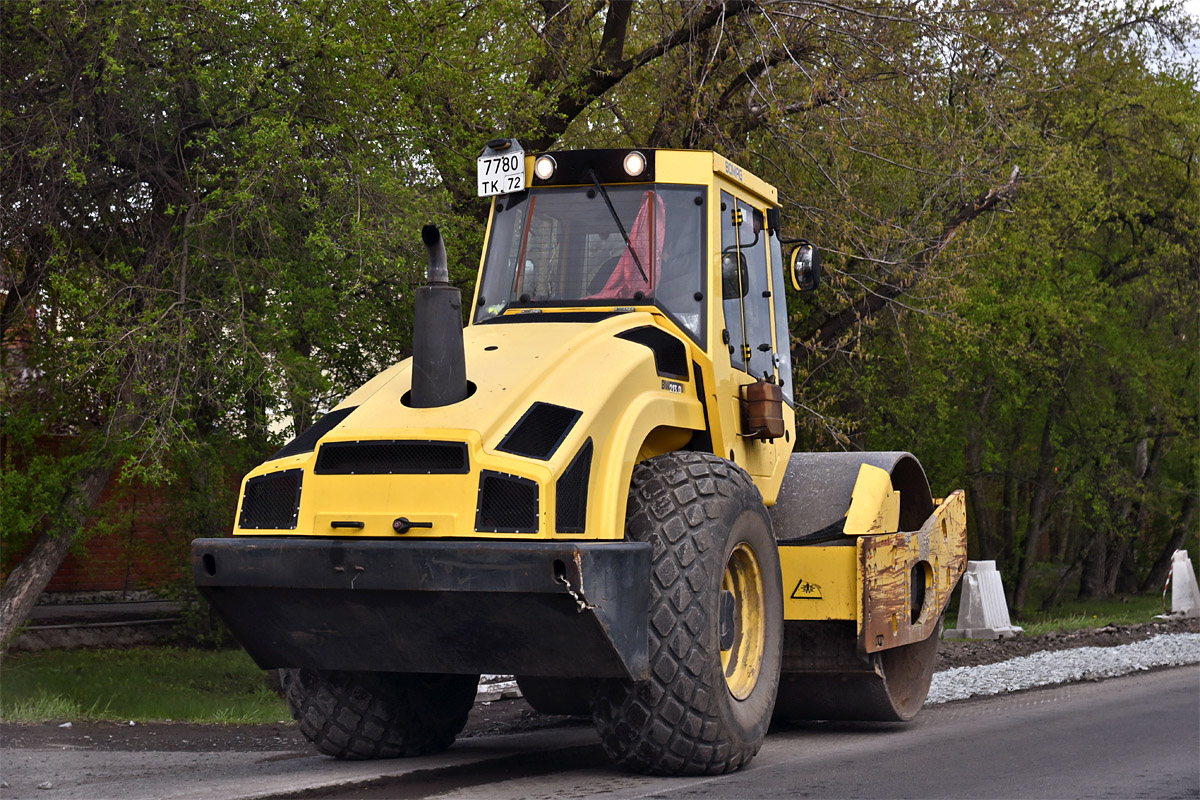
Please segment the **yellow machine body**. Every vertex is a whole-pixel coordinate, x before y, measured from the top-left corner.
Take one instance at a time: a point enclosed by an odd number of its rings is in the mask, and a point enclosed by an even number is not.
[[[655,324],[656,314],[637,311],[594,324],[562,323],[469,327],[464,333],[468,373],[477,388],[469,398],[451,407],[415,409],[401,403],[410,386],[410,360],[397,365],[345,400],[342,406],[358,407],[350,422],[331,430],[322,443],[407,439],[464,443],[468,449],[470,470],[462,474],[400,475],[314,474],[316,451],[269,462],[248,475],[248,480],[277,470],[305,469],[296,535],[346,535],[346,529],[331,528],[332,521],[362,521],[353,536],[396,536],[392,521],[399,516],[433,522],[431,528],[410,530],[405,537],[479,537],[548,538],[556,535],[556,482],[589,438],[594,448],[585,533],[562,534],[567,538],[620,539],[622,534],[624,501],[633,464],[647,457],[678,448],[704,427],[704,411],[695,396],[664,390],[650,349],[614,336],[625,330]],[[541,489],[537,532],[497,533],[476,527],[479,474],[487,469],[535,481]],[[582,414],[548,460],[524,458],[497,449],[535,401],[576,409]],[[694,382],[689,376],[674,385]]]
[[[861,718],[905,718],[912,709],[892,696],[901,690],[923,696],[920,680],[896,677],[931,670],[931,655],[913,648],[932,640],[966,559],[963,493],[935,503],[920,465],[908,453],[794,454],[795,420],[779,200],[775,188],[715,152],[596,150],[526,157],[525,190],[493,198],[478,280],[462,334],[465,393],[427,408],[415,396],[430,374],[420,359],[403,359],[367,382],[244,479],[232,537],[193,541],[193,573],[198,587],[261,667],[405,673],[501,673],[556,678],[646,680],[650,673],[648,618],[653,547],[626,537],[626,510],[635,466],[658,455],[687,450],[713,454],[744,469],[762,496],[778,546],[783,597],[783,676],[809,675],[782,685],[780,708],[830,719],[819,675],[843,676],[851,667],[864,683],[861,705],[838,707]],[[771,584],[748,556],[743,569],[729,568],[728,595]],[[749,661],[730,687],[747,694],[757,681],[757,662]],[[608,292],[609,286],[639,273],[651,291]],[[457,339],[459,297],[455,293],[449,322]],[[646,172],[621,171],[635,154]],[[763,619],[750,615],[740,625],[766,629]],[[672,269],[692,283],[676,291]],[[454,291],[431,277],[428,291]],[[550,171],[534,171],[536,161],[549,156]]]
[[[623,538],[625,501],[633,466],[646,458],[687,447],[697,433],[710,437],[712,452],[730,458],[749,473],[770,506],[784,475],[795,429],[794,410],[783,403],[784,436],[770,440],[743,436],[741,388],[756,381],[747,371],[734,367],[718,322],[707,324],[705,340],[697,341],[654,305],[634,306],[619,304],[509,310],[505,317],[539,314],[538,322],[527,324],[469,324],[464,331],[466,370],[474,391],[467,399],[446,408],[411,408],[404,400],[412,385],[412,359],[400,361],[351,394],[333,410],[356,408],[354,414],[325,434],[320,446],[338,442],[401,440],[463,443],[468,447],[470,471],[460,474],[322,474],[316,466],[320,448],[263,463],[245,477],[242,498],[250,481],[282,471],[303,470],[302,489],[294,527],[283,530],[246,527],[240,504],[234,535],[348,536],[425,538],[474,537],[531,539],[612,540]],[[655,184],[694,187],[706,197],[708,269],[704,277],[705,317],[712,322],[723,318],[721,275],[723,197],[764,215],[778,207],[776,189],[713,152],[657,150]],[[537,483],[539,505],[537,530],[495,532],[477,524],[480,475],[485,470],[524,478]],[[534,403],[544,403],[581,412],[563,440],[548,459],[529,458],[502,451],[500,445]],[[589,438],[593,448],[585,526],[564,532],[556,522],[557,483]],[[618,337],[622,332],[652,326],[677,339],[686,354],[684,374],[661,375],[650,348]],[[783,294],[781,250],[766,247],[769,292]],[[579,313],[613,314],[600,322],[552,322],[555,313],[567,321]],[[401,516],[433,525],[396,533],[392,523]],[[791,342],[777,340],[778,320],[771,318],[771,348],[787,350]],[[778,369],[771,380],[791,380]],[[533,156],[529,156],[526,171],[532,176]]]

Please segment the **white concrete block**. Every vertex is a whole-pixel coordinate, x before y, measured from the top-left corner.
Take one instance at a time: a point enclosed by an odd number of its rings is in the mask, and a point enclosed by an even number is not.
[[[1184,550],[1177,550],[1173,555],[1171,577],[1172,594],[1171,605],[1171,614],[1192,617],[1200,616],[1200,588],[1189,554]]]
[[[509,675],[485,675],[481,676],[477,691],[475,703],[490,702],[503,699],[515,699],[523,696],[513,676]]]
[[[969,561],[962,582],[957,628],[945,631],[943,637],[948,639],[963,638],[987,639],[1010,638],[1023,632],[1022,628],[1011,624],[1000,575],[993,560],[981,561]]]

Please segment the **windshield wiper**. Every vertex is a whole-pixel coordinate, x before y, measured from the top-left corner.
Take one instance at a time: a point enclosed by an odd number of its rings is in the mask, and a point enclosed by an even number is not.
[[[645,270],[644,270],[619,217],[603,185],[599,182],[593,169],[589,168],[588,174],[592,179],[594,185],[603,198],[612,217],[615,222],[634,261],[644,281],[649,285],[649,279]]]

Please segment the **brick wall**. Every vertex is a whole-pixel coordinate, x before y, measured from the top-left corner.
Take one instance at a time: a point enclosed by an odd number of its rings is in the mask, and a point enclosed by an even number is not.
[[[175,537],[169,535],[168,502],[162,490],[136,484],[117,487],[115,475],[100,497],[100,507],[105,508],[107,517],[102,532],[87,538],[80,553],[69,554],[45,590],[49,592],[124,591],[148,589],[180,576],[186,564]]]
[[[185,491],[178,485],[147,486],[137,481],[121,485],[119,467],[102,493],[94,515],[87,523],[87,534],[66,558],[46,588],[47,592],[69,592],[130,591],[152,589],[179,579],[186,579],[190,572],[190,542],[199,532],[185,529],[173,512],[180,502]],[[39,451],[59,452],[70,446],[71,437],[51,436],[37,441]],[[30,545],[3,555],[4,567],[11,568],[25,555]],[[218,516],[232,525],[233,507]],[[230,489],[236,489],[238,477],[230,476]]]

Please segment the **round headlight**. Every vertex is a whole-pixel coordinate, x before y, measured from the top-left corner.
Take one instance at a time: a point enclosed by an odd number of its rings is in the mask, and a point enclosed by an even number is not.
[[[626,155],[623,162],[624,170],[629,176],[634,177],[641,175],[645,169],[646,165],[646,160],[644,155],[637,151],[633,151]]]
[[[542,180],[549,180],[553,175],[556,169],[556,163],[553,158],[547,155],[544,155],[537,158],[535,162],[534,169],[535,175]]]

